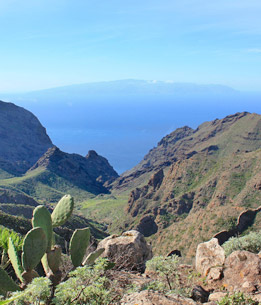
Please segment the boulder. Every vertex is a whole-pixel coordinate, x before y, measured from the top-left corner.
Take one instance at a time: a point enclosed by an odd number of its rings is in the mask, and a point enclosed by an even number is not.
[[[225,260],[225,253],[222,247],[218,244],[218,239],[214,238],[213,237],[210,241],[199,244],[197,248],[196,255],[196,270],[202,274],[204,276],[206,276],[209,272],[212,267],[221,266],[224,264]]]
[[[103,240],[98,244],[98,248],[105,248],[105,252],[101,255],[108,258],[116,264],[116,268],[120,269],[131,270],[137,270],[143,272],[145,269],[145,265],[146,261],[152,258],[152,250],[150,245],[148,245],[143,235],[139,232],[135,230],[124,232],[121,236],[113,235],[108,237]]]
[[[223,277],[223,267],[214,267],[212,268],[211,268],[207,276],[207,281],[208,283],[212,283],[219,280]]]
[[[212,302],[217,302],[221,301],[221,299],[225,297],[227,294],[226,292],[213,292],[215,293],[211,293],[209,296],[209,301]]]
[[[261,261],[260,257],[256,254],[246,251],[238,251],[240,250],[234,252],[228,256],[225,262],[224,276],[224,280],[223,282],[225,287],[230,291],[240,291],[246,293],[252,293],[257,291],[261,291]]]
[[[129,295],[124,296],[120,303],[122,305],[136,305],[140,304],[145,305],[156,305],[154,304],[161,305],[196,305],[197,303],[190,299],[177,295],[172,294],[168,295],[165,295],[156,291],[144,290],[144,291],[133,293]]]

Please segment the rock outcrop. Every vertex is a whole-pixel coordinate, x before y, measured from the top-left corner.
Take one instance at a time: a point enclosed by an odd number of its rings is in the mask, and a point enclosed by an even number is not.
[[[32,166],[28,172],[29,173],[39,168],[46,169],[51,172],[69,181],[75,185],[79,187],[89,191],[95,194],[108,193],[107,188],[103,186],[103,182],[109,180],[115,179],[118,175],[109,164],[107,160],[99,155],[93,151],[88,154],[86,158],[80,155],[76,154],[71,154],[63,152],[55,146],[53,146]]]
[[[110,164],[107,159],[97,154],[94,150],[90,150],[86,156],[86,160],[88,161],[88,170],[93,176],[97,177],[96,180],[107,185],[120,176],[117,173]]]
[[[146,243],[144,236],[140,232],[133,230],[125,232],[120,236],[114,235],[108,237],[103,240],[98,244],[98,248],[105,248],[105,252],[101,255],[108,258],[116,264],[116,268],[120,269],[144,271],[146,261],[152,258],[152,253],[151,246]]]
[[[182,296],[173,294],[165,295],[161,293],[155,291],[145,290],[144,291],[132,293],[132,294],[124,296],[124,297],[120,302],[121,305],[153,305],[196,305],[197,303],[190,299]]]
[[[36,117],[30,112],[21,107],[19,107],[11,103],[0,101],[0,167],[11,174],[20,174],[24,173],[53,145],[44,128]]]
[[[195,266],[197,271],[201,273],[205,277],[209,272],[212,267],[223,266],[223,265],[225,261],[225,254],[224,250],[219,244],[217,239],[213,237],[210,241],[199,244],[197,248],[196,255]]]
[[[228,256],[225,262],[224,275],[223,285],[227,290],[232,291],[239,291],[247,293],[253,293],[257,291],[261,291],[261,261],[260,257],[256,254],[246,251],[235,251]]]

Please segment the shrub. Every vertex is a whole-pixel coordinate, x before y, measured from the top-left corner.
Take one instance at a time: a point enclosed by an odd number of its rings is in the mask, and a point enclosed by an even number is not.
[[[237,292],[232,295],[228,295],[222,298],[218,303],[218,305],[258,305],[258,302],[257,302],[246,296],[244,296],[244,294],[240,292]]]
[[[248,234],[248,235],[240,237],[233,237],[223,244],[223,247],[225,251],[226,256],[237,250],[244,250],[249,251],[254,253],[258,253],[261,249],[261,232],[252,232]]]
[[[187,276],[184,270],[180,273],[180,258],[175,255],[169,257],[157,256],[154,257],[146,263],[146,270],[152,271],[156,273],[160,281],[154,281],[147,285],[147,289],[150,289],[165,292],[171,292],[181,294],[185,296],[190,296],[192,284],[191,283],[191,276]],[[183,278],[180,277],[183,273]]]
[[[47,278],[40,277],[33,279],[33,280],[27,287],[23,292],[14,292],[11,297],[10,300],[14,299],[10,303],[10,304],[19,305],[27,305],[31,304],[35,305],[42,304],[48,304],[48,301],[51,295],[51,281]]]
[[[116,299],[117,295],[113,289],[113,285],[106,276],[105,272],[108,266],[108,260],[102,258],[97,260],[97,263],[93,267],[89,266],[79,267],[74,271],[70,273],[69,278],[66,282],[60,283],[57,287],[55,293],[55,297],[53,303],[57,305],[70,304],[80,304],[101,305],[112,304],[112,301]]]

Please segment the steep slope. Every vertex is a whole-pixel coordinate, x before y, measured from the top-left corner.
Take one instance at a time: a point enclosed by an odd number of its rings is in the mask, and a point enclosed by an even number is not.
[[[0,101],[0,169],[1,167],[0,176],[7,178],[8,176],[25,173],[48,149],[53,146],[53,145],[44,128],[36,117],[30,112],[21,107],[19,107],[11,103],[7,103]]]
[[[190,256],[194,254],[196,245],[200,242],[208,239],[221,230],[230,229],[236,224],[236,220],[241,211],[251,208],[257,208],[261,201],[261,116],[244,112],[228,116],[223,119],[204,123],[195,130],[185,127],[174,132],[162,139],[157,146],[147,154],[142,162],[133,169],[116,180],[114,184],[115,194],[123,190],[132,189],[127,203],[125,222],[121,224],[121,229],[130,228],[136,228],[149,238],[154,246],[154,251],[159,253],[177,249],[181,250],[183,255]],[[261,228],[261,216],[256,217],[255,228]]]
[[[174,162],[189,158],[194,154],[205,149],[215,150],[219,150],[219,156],[222,157],[237,151],[252,151],[261,147],[261,127],[260,116],[256,114],[251,114],[247,112],[227,116],[223,119],[206,122],[201,125],[195,130],[186,126],[176,130],[162,139],[157,146],[150,151],[139,164],[129,171],[125,172],[115,181],[111,185],[112,189],[121,191],[141,185],[144,181],[148,181],[151,174],[156,172],[161,169],[165,169]]]
[[[70,193],[79,202],[101,193],[108,193],[108,189],[103,186],[103,182],[108,180],[111,181],[118,176],[106,159],[100,156],[94,151],[90,152],[86,158],[77,154],[71,154],[63,152],[55,146],[53,146],[29,169],[23,177],[17,177],[0,180],[0,186],[7,188],[12,188],[20,190],[41,202],[56,202],[60,197],[66,193]]]

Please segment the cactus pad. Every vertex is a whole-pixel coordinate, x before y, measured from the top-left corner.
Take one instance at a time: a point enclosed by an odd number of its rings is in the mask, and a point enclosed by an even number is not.
[[[72,196],[68,195],[63,196],[56,206],[51,216],[52,220],[52,224],[54,228],[55,227],[63,225],[68,219],[71,215],[73,210],[74,205],[74,201]]]
[[[21,282],[23,282],[23,278],[22,275],[23,271],[24,271],[20,262],[20,260],[17,252],[11,237],[9,238],[8,249],[8,255],[12,265],[17,277],[18,277]]]
[[[52,242],[52,234],[53,236],[52,227],[52,222],[51,215],[47,208],[45,206],[41,205],[34,209],[33,214],[32,223],[33,227],[41,227],[43,230],[46,236],[47,240],[47,252],[51,250]]]
[[[29,231],[26,235],[24,239],[23,246],[22,251],[23,249],[22,258],[22,264],[25,270],[29,271],[35,268],[40,261],[42,257],[46,251],[47,247],[47,240],[43,229],[39,227],[36,227]]]
[[[6,291],[16,291],[21,290],[19,286],[11,279],[5,270],[3,270],[0,266],[0,284],[1,290]]]
[[[56,245],[55,245],[53,249],[49,252],[48,251],[47,256],[48,264],[53,273],[55,273],[59,270],[59,266],[60,266],[62,250],[60,246]]]
[[[105,250],[104,248],[100,248],[96,250],[88,255],[83,264],[84,265],[93,265],[95,261]]]
[[[86,252],[86,250],[89,244],[90,238],[90,230],[89,228],[85,228],[83,229],[79,229],[75,230],[70,241],[70,249],[71,259],[74,266],[75,267],[77,267],[81,265],[84,256]]]

